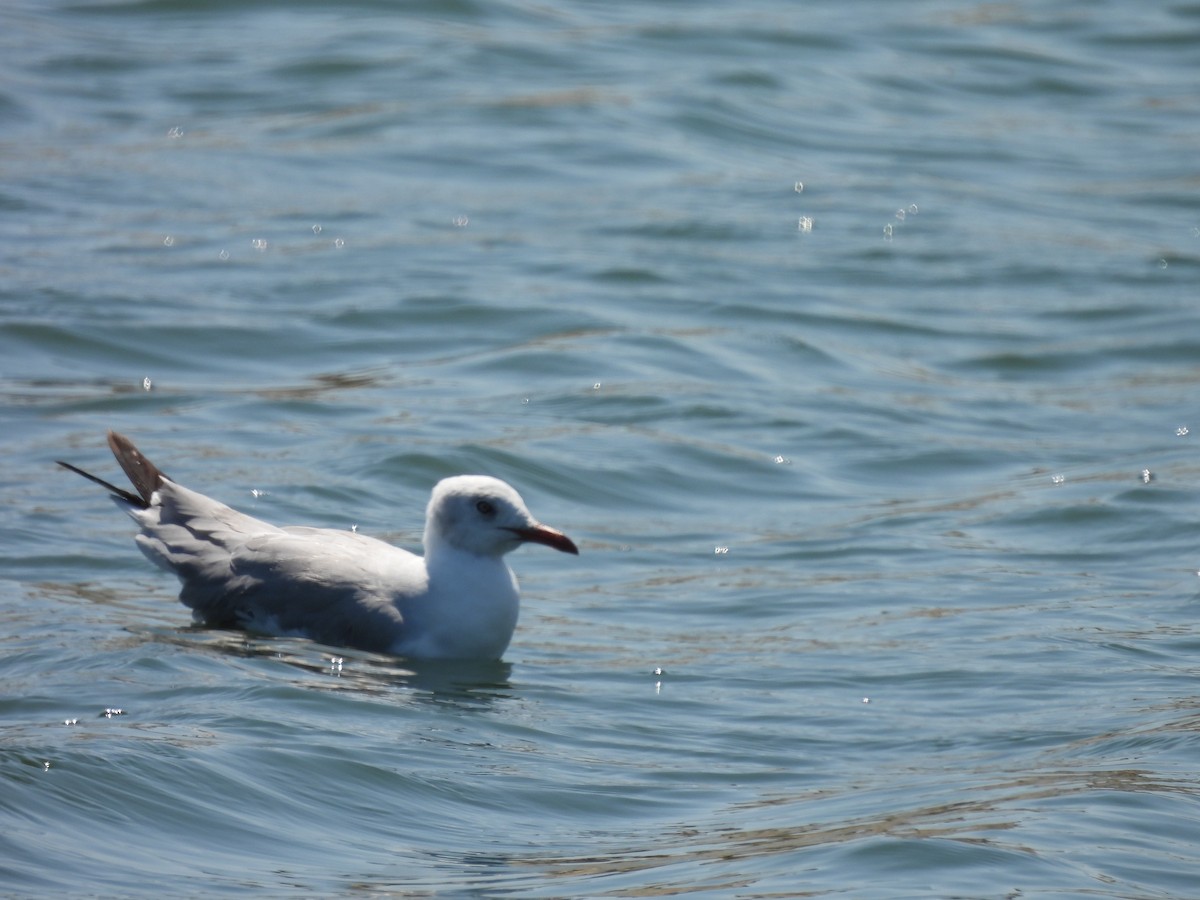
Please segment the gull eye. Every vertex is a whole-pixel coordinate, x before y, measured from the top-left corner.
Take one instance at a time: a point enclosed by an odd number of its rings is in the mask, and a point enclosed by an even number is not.
[[[475,504],[477,511],[484,516],[489,518],[494,516],[496,511],[494,506],[489,500],[480,500]]]

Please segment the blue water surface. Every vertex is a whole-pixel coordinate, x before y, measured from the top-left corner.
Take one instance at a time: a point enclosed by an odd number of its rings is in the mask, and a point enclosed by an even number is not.
[[[876,897],[1188,897],[1200,878],[1200,631],[1199,305],[1200,4],[1184,2],[629,3],[16,0],[0,12],[0,438],[0,893],[13,896]],[[115,480],[105,429],[127,432],[172,478],[272,522],[352,528],[416,548],[430,486],[445,475],[481,471],[513,482],[537,516],[579,542],[578,559],[530,547],[511,557],[525,589],[521,624],[502,664],[430,664],[192,626],[173,583],[136,552],[131,526],[95,487],[54,466],[63,458]]]

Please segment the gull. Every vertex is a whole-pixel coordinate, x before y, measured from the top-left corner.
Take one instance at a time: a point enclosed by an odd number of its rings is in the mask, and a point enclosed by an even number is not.
[[[514,487],[490,476],[463,475],[442,479],[434,488],[426,510],[423,557],[354,531],[299,526],[279,527],[245,514],[168,478],[124,436],[109,430],[108,444],[135,490],[120,488],[65,461],[58,464],[106,488],[117,505],[141,527],[134,541],[151,562],[177,575],[182,583],[180,598],[199,624],[276,636],[300,636],[325,644],[418,659],[499,660],[508,647],[519,617],[518,581],[503,556],[526,542],[538,543],[574,555],[579,549],[566,535],[535,520]]]

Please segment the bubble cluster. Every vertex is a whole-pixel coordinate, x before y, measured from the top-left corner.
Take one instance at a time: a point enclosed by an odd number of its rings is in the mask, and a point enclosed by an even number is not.
[[[798,218],[797,225],[797,231],[802,234],[808,234],[812,232],[813,226],[813,220],[811,216],[807,215],[802,215]],[[796,180],[794,186],[794,190],[797,194],[802,193],[804,189],[804,185],[802,181]]]
[[[884,241],[892,241],[895,236],[895,224],[902,224],[909,218],[918,214],[919,208],[916,203],[912,203],[907,206],[898,208],[894,214],[895,223],[889,222],[883,226]]]

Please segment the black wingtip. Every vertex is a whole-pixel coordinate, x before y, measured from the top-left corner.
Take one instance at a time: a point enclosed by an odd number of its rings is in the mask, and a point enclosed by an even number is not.
[[[137,508],[145,509],[150,507],[154,492],[158,490],[165,478],[162,472],[141,454],[132,441],[111,429],[107,434],[109,446],[137,493],[119,487],[71,464],[61,460],[57,461],[59,465],[105,488],[116,498]]]
[[[149,502],[127,490],[118,487],[90,473],[62,460],[57,460],[57,464],[105,488],[115,497],[135,507],[143,509],[148,508]]]

